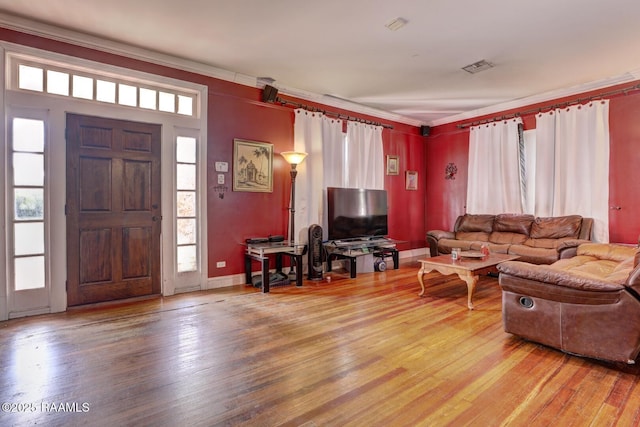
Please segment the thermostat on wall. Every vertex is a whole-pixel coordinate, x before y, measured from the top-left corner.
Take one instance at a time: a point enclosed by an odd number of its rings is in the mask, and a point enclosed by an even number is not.
[[[228,172],[228,163],[226,162],[215,162],[215,168],[216,172]]]

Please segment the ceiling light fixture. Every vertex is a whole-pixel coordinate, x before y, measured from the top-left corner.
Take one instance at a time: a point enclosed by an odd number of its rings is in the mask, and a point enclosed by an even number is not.
[[[388,29],[392,31],[396,31],[404,26],[409,22],[405,19],[400,17],[393,19],[392,21],[385,25]]]
[[[488,61],[484,60],[480,60],[480,61],[474,63],[466,66],[462,68],[463,70],[468,72],[472,74],[474,74],[494,67],[494,64],[488,62]]]

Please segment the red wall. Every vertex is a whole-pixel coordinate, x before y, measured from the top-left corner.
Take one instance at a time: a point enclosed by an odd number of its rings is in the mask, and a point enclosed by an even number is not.
[[[208,108],[208,248],[210,277],[244,273],[242,242],[248,237],[275,234],[287,235],[288,205],[290,186],[289,167],[280,156],[274,155],[273,193],[232,192],[231,173],[226,174],[228,190],[221,199],[214,188],[218,184],[213,162],[225,161],[232,165],[234,138],[274,143],[274,153],[293,149],[293,113],[290,107],[260,102],[261,90],[175,69],[4,29],[0,29],[0,39],[15,43],[100,62],[206,85],[209,91]],[[383,130],[383,143],[385,154],[399,155],[401,175],[385,177],[385,186],[389,191],[389,230],[392,237],[407,242],[400,245],[401,250],[425,247],[425,220],[424,203],[426,192],[425,157],[425,138],[421,136],[417,127],[386,121],[382,121],[394,128]],[[404,174],[406,170],[418,170],[420,183],[417,191],[405,190]],[[378,118],[289,98],[294,101],[359,118],[380,122]],[[226,261],[226,268],[216,268],[216,261]]]
[[[427,181],[429,185],[426,196],[426,207],[425,228],[451,230],[457,216],[465,212],[469,128],[459,129],[457,125],[519,112],[524,112],[567,102],[573,101],[632,87],[635,83],[628,83],[617,86],[538,104],[460,122],[434,127],[426,142],[427,174]],[[640,91],[634,90],[624,94],[604,96],[610,100],[610,187],[609,206],[617,206],[621,209],[610,209],[610,242],[636,243],[640,234],[640,166],[640,119]],[[459,172],[455,180],[444,180],[446,165],[450,162],[456,163]],[[523,115],[524,130],[535,129],[535,113]]]
[[[287,235],[290,184],[289,165],[278,155],[274,156],[274,184],[272,193],[233,192],[229,182],[229,190],[221,199],[214,190],[216,177],[213,167],[214,161],[226,161],[232,163],[234,138],[268,142],[274,144],[274,154],[293,149],[293,111],[290,107],[260,102],[261,90],[254,89],[252,98],[229,96],[224,92],[211,94],[209,101],[209,144],[208,160],[210,173],[208,198],[209,256],[209,276],[214,277],[243,272],[243,243],[246,238],[276,234]],[[388,191],[389,213],[389,229],[391,237],[407,242],[398,246],[402,250],[425,247],[424,206],[426,178],[422,172],[425,167],[424,137],[419,135],[419,128],[386,121],[393,129],[383,129],[383,144],[384,154],[399,155],[400,176],[385,176],[385,187]],[[376,118],[300,100],[284,97],[289,100],[330,111],[379,122]],[[405,190],[405,170],[414,170],[419,172],[420,183],[416,191]],[[227,268],[215,268],[217,261],[226,261]]]

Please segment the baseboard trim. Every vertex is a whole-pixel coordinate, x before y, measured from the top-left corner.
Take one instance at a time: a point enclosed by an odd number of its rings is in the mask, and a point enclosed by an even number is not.
[[[201,290],[209,290],[241,285],[245,285],[245,275],[243,272],[242,274],[238,274],[208,278],[205,287]],[[427,257],[428,253],[428,248],[419,248],[402,251],[399,252],[399,259],[421,257]],[[181,292],[187,292],[191,290],[189,289],[180,290],[176,289],[176,293]],[[250,275],[260,274],[260,271],[255,271]],[[341,260],[339,260],[333,262],[334,267]],[[289,271],[287,267],[282,270],[286,273]],[[271,270],[273,273],[275,270]]]

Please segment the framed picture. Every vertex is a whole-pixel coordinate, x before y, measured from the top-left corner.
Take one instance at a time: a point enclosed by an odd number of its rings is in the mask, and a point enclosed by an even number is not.
[[[273,145],[268,143],[250,141],[239,139],[234,139],[233,176],[233,191],[260,192],[272,192],[273,188]]]
[[[406,189],[409,190],[417,190],[418,186],[418,172],[416,171],[406,171],[406,177],[405,175],[406,183]]]
[[[387,155],[386,166],[386,174],[389,175],[398,175],[399,173],[399,157],[395,155]]]

